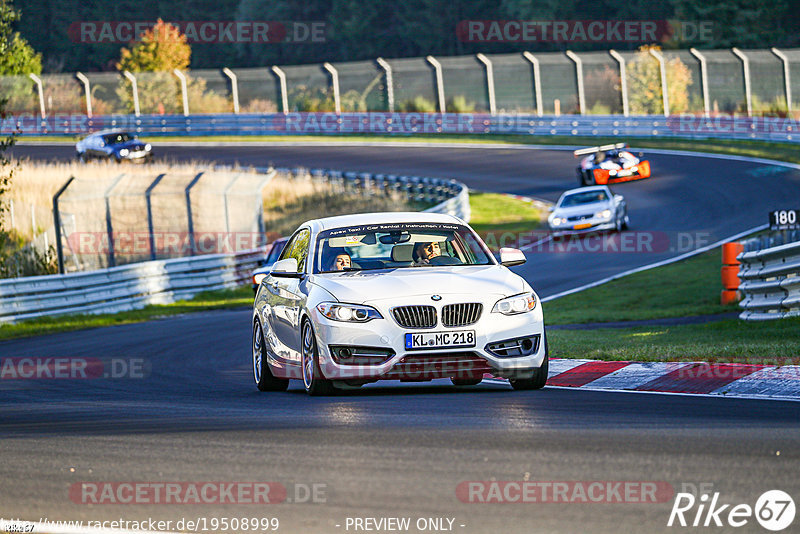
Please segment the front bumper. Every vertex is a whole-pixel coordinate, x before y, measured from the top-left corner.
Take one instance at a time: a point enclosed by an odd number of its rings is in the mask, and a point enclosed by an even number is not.
[[[530,312],[509,316],[491,312],[494,303],[502,297],[483,301],[483,311],[477,322],[468,326],[446,327],[440,324],[431,329],[413,329],[401,327],[390,314],[389,307],[419,303],[393,303],[389,306],[371,303],[385,317],[361,324],[332,321],[313,310],[313,316],[322,372],[326,378],[333,380],[368,381],[391,379],[422,381],[438,378],[476,378],[486,373],[505,378],[529,378],[542,365],[545,355],[544,326],[540,302],[537,297],[537,307]],[[475,347],[405,350],[405,333],[448,332],[475,330]],[[369,348],[385,351],[386,356],[383,362],[369,365],[337,363],[331,351],[343,346]],[[501,357],[487,350],[488,345],[502,341],[528,337],[537,339],[535,350],[524,356]],[[481,301],[467,296],[450,297],[437,304],[438,309],[449,303]]]
[[[577,225],[575,224],[554,226],[550,224],[550,229],[552,237],[558,237],[572,235],[578,235],[603,231],[615,230],[616,226],[613,220],[607,220],[597,221],[591,220],[587,223],[582,223],[590,225],[582,228],[575,228],[575,226],[580,226],[581,222]]]

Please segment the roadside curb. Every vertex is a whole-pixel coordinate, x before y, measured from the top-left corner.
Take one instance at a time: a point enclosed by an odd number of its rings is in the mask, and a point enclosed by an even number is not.
[[[550,358],[549,376],[546,387],[577,388],[589,390],[648,393],[696,395],[723,397],[800,401],[800,365],[779,366],[731,363],[683,362],[640,362]],[[492,380],[505,382],[507,380],[493,377]]]

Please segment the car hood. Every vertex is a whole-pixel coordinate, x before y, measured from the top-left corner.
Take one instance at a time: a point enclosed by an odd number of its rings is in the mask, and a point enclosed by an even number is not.
[[[360,303],[389,299],[404,299],[416,296],[422,296],[472,293],[480,296],[495,295],[502,297],[520,293],[526,290],[526,285],[523,279],[503,266],[493,265],[489,266],[448,266],[408,268],[374,271],[360,271],[314,275],[313,283],[325,289],[341,302]]]
[[[601,202],[594,202],[589,204],[585,204],[577,206],[573,206],[561,208],[556,208],[553,212],[551,218],[555,216],[563,217],[567,217],[580,215],[593,214],[606,209],[611,209],[612,205],[611,201],[603,201]]]
[[[141,150],[145,148],[146,143],[143,142],[137,139],[132,140],[121,143],[110,145],[113,149],[118,150],[123,149],[121,148],[126,148],[130,150]]]

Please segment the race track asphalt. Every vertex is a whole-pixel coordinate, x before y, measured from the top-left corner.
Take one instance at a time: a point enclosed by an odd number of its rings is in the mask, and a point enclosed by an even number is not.
[[[308,398],[296,384],[286,393],[259,393],[252,385],[248,310],[206,312],[137,324],[0,342],[2,357],[74,357],[142,364],[145,371],[131,376],[77,380],[0,380],[0,517],[67,519],[161,519],[239,517],[279,517],[282,532],[356,532],[346,528],[347,517],[369,517],[452,518],[455,532],[667,532],[673,493],[655,503],[555,503],[493,504],[461,502],[455,490],[464,481],[537,481],[664,482],[676,492],[703,484],[720,494],[720,503],[753,505],[763,492],[776,488],[800,498],[800,403],[638,393],[609,393],[550,388],[534,392],[516,392],[498,383],[458,389],[441,380],[425,385],[391,382],[328,398]],[[454,177],[475,188],[554,199],[574,183],[572,154],[557,150],[319,147],[163,148],[172,157],[246,163],[288,165]],[[656,232],[706,232],[713,241],[765,222],[767,211],[800,192],[800,174],[796,171],[763,172],[761,164],[654,154],[651,159],[659,174],[652,179],[613,187],[629,200],[633,229]],[[70,486],[78,482],[275,481],[287,487],[292,500],[296,488],[324,483],[326,495],[319,502],[260,505],[78,504],[69,499]],[[677,253],[664,251],[656,253],[564,254],[532,252],[523,272],[544,295]],[[71,157],[71,147],[19,147],[16,152],[52,157]],[[752,517],[741,532],[764,532]]]

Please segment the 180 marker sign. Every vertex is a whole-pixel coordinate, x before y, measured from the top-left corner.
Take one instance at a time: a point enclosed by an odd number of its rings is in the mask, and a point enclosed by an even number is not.
[[[769,222],[771,230],[784,230],[800,228],[799,220],[800,222],[800,210],[774,210],[769,213]]]

